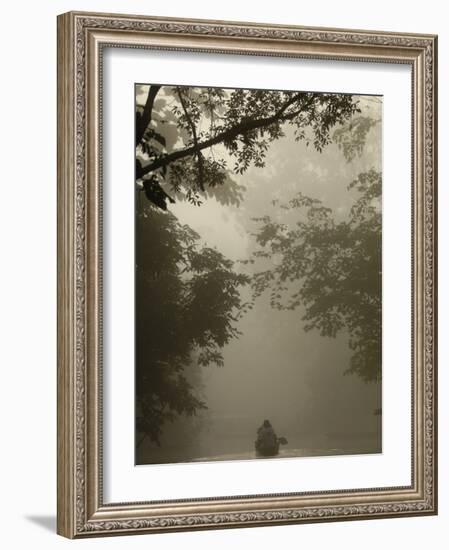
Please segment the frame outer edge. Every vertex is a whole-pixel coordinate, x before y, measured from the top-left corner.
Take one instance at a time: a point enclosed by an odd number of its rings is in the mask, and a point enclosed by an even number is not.
[[[57,534],[73,539],[76,529],[75,512],[75,463],[76,427],[73,419],[75,378],[75,351],[76,341],[73,329],[74,325],[74,297],[76,289],[74,278],[74,224],[75,216],[74,205],[75,177],[73,165],[75,142],[73,136],[75,107],[74,103],[73,74],[74,61],[73,48],[73,19],[69,13],[57,17],[57,110],[58,114],[57,131],[57,292],[57,434]]]
[[[438,35],[433,35],[431,42],[431,58],[432,70],[431,93],[431,123],[427,146],[431,148],[431,156],[427,170],[432,175],[428,176],[431,187],[428,192],[432,199],[432,215],[429,232],[432,238],[431,249],[432,258],[431,271],[431,282],[432,286],[430,300],[432,314],[431,319],[432,332],[429,347],[432,354],[431,360],[432,384],[432,406],[431,410],[432,430],[432,481],[432,499],[433,515],[438,515],[438,392]]]
[[[433,124],[432,131],[432,150],[433,156],[432,160],[433,174],[433,234],[433,293],[432,297],[433,313],[432,321],[433,325],[433,406],[432,412],[433,424],[433,503],[434,515],[438,515],[439,511],[438,457],[438,448],[439,443],[438,438],[438,35],[434,35],[432,39],[433,46],[432,53],[433,70],[432,73],[432,120]]]
[[[197,529],[224,528],[340,520],[437,514],[436,381],[436,208],[437,132],[436,119],[437,97],[436,36],[336,29],[314,29],[245,23],[187,20],[79,12],[69,12],[58,17],[58,494],[57,533],[69,538]],[[424,193],[428,217],[424,220],[426,260],[424,279],[427,292],[424,343],[427,347],[426,409],[428,414],[423,432],[428,462],[418,460],[426,494],[420,495],[413,500],[360,504],[313,507],[299,510],[262,509],[252,512],[240,511],[176,514],[174,510],[167,515],[131,517],[122,509],[116,517],[95,518],[95,508],[101,504],[101,488],[95,486],[98,480],[89,470],[98,458],[92,438],[96,439],[96,399],[88,385],[99,381],[92,373],[96,364],[89,343],[95,335],[93,295],[89,292],[92,281],[92,253],[89,248],[96,229],[92,216],[92,205],[86,204],[86,199],[92,199],[92,189],[85,184],[93,177],[90,171],[86,146],[95,136],[85,128],[89,118],[86,114],[86,81],[92,76],[85,70],[86,54],[86,32],[87,28],[102,29],[120,33],[127,29],[138,34],[142,31],[193,37],[208,35],[226,37],[235,35],[244,42],[276,39],[306,43],[331,43],[333,48],[340,42],[373,47],[373,52],[388,46],[399,59],[408,51],[420,52],[426,61],[423,93],[427,110],[422,103],[425,131],[421,134],[424,144],[418,171],[424,171],[423,163],[427,160]],[[92,498],[94,487],[97,496]]]

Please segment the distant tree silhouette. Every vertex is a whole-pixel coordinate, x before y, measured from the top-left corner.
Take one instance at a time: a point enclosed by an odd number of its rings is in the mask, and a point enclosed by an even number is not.
[[[249,261],[260,266],[252,281],[255,297],[268,290],[272,308],[293,310],[301,306],[306,310],[303,316],[305,330],[317,329],[323,336],[335,337],[340,331],[347,331],[352,354],[349,372],[357,374],[367,381],[380,380],[381,374],[381,173],[371,170],[361,174],[349,185],[349,189],[359,193],[345,221],[336,221],[333,212],[319,201],[299,194],[287,204],[280,206],[286,219],[295,221],[289,224],[274,220],[269,216],[257,218],[258,229],[255,236],[258,247]]]

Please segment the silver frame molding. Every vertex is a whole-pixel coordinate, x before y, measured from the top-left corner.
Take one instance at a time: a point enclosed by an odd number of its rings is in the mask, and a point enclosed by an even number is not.
[[[69,12],[58,17],[58,510],[57,533],[70,538],[213,528],[221,528],[437,514],[437,381],[436,377],[437,327],[436,153],[437,145],[436,109],[437,105],[437,36],[429,35],[300,27],[231,22],[160,18],[125,15]],[[128,503],[104,504],[102,487],[102,353],[101,170],[101,123],[102,51],[103,47],[127,47],[326,59],[409,64],[412,69],[412,220],[412,351],[411,486],[403,487],[228,497],[158,502]]]

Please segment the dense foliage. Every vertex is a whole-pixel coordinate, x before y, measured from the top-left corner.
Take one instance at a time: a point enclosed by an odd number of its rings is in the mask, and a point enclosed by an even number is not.
[[[358,193],[347,219],[337,222],[335,214],[318,200],[309,198],[299,194],[286,205],[281,205],[287,219],[293,219],[295,223],[289,224],[274,220],[269,216],[256,219],[258,229],[255,236],[258,247],[251,262],[265,266],[254,275],[252,283],[256,297],[268,289],[272,308],[293,310],[301,306],[304,310],[304,330],[316,329],[324,336],[335,337],[341,330],[349,333],[349,345],[353,352],[349,372],[357,373],[366,381],[379,380],[381,372],[381,174],[372,170],[361,174],[348,187]]]
[[[263,168],[270,143],[284,136],[285,124],[293,125],[296,141],[303,141],[321,151],[331,140],[331,133],[336,125],[348,122],[359,110],[357,101],[351,95],[305,92],[254,90],[157,86],[152,85],[148,89],[144,106],[138,106],[136,112],[136,177],[138,186],[143,188],[149,201],[163,210],[179,196],[197,205],[201,204],[207,194],[228,182],[231,174],[242,174],[252,165]]]
[[[247,277],[235,272],[232,262],[215,250],[198,244],[199,236],[187,226],[182,226],[171,213],[165,213],[146,202],[139,210],[136,229],[136,360],[138,368],[136,372],[137,430],[140,434],[149,436],[152,441],[158,442],[164,422],[174,419],[176,415],[193,415],[207,405],[198,397],[198,377],[197,366],[223,365],[221,350],[238,332],[235,327],[241,304],[239,288],[248,282]]]

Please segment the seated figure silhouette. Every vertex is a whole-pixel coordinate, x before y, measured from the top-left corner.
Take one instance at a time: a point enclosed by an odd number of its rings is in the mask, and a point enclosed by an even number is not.
[[[286,439],[282,437],[278,438],[269,420],[265,419],[263,423],[258,429],[257,434],[257,438],[255,442],[256,454],[259,456],[276,456],[279,452],[279,445],[288,443]]]

